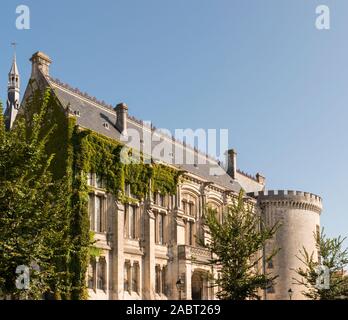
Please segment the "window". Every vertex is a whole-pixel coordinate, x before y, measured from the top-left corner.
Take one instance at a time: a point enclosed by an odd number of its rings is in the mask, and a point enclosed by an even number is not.
[[[132,291],[138,293],[139,293],[139,265],[136,261],[136,263],[133,263],[132,272]]]
[[[137,234],[137,207],[132,205],[127,204],[125,208],[125,226],[127,231],[126,233],[126,237],[132,239],[136,239],[138,235]]]
[[[159,244],[164,244],[164,222],[165,218],[164,214],[160,213],[156,213],[155,216],[155,242]]]
[[[186,201],[183,200],[182,203],[182,208],[184,213],[186,213]]]
[[[220,224],[223,223],[223,217],[224,219],[221,206],[217,205],[219,204],[213,203],[209,203],[208,205],[211,210],[215,212],[216,216],[217,219]]]
[[[124,265],[124,291],[129,291],[131,290],[129,282],[130,266],[130,265],[129,261],[126,261]]]
[[[94,195],[90,194],[89,197],[88,207],[89,211],[90,221],[90,228],[91,230],[95,230],[94,217]]]
[[[128,291],[129,293],[134,292],[139,293],[140,289],[139,285],[140,277],[140,269],[139,264],[138,262],[134,262],[132,266],[130,261],[126,261],[124,265],[124,291]]]
[[[184,199],[182,201],[182,208],[185,215],[187,215],[195,217],[196,215],[196,198],[190,195],[184,195]]]
[[[164,225],[163,221],[164,219],[163,214],[159,214],[159,223],[158,221],[159,225],[158,227],[159,231],[159,243],[162,244],[163,244],[164,240],[164,234],[163,230],[164,232],[163,223]]]
[[[163,214],[159,214],[158,217],[159,219],[158,224],[159,240],[159,244],[163,244],[164,242],[164,216]]]
[[[167,273],[167,266],[164,266],[162,269],[162,276],[161,274],[162,278],[162,293],[166,295],[167,295],[166,277]]]
[[[128,231],[129,238],[135,239],[135,210],[133,206],[129,206],[129,233]]]
[[[88,288],[91,289],[95,289],[95,280],[96,268],[96,264],[94,260],[91,260],[88,267]]]
[[[105,258],[100,258],[97,264],[98,268],[97,269],[97,275],[98,279],[97,284],[97,288],[101,290],[106,290],[106,262]]]
[[[155,270],[155,274],[156,278],[155,281],[155,291],[157,294],[161,294],[161,269],[159,265],[156,265]]]
[[[79,110],[75,110],[74,112],[75,116],[80,117],[80,111]]]
[[[167,267],[165,266],[161,267],[160,265],[156,265],[155,270],[155,292],[160,295],[162,294],[166,294],[166,277]]]
[[[98,232],[102,232],[102,221],[101,217],[102,213],[102,199],[100,196],[96,196],[95,199],[95,208],[94,212],[95,216],[94,224],[95,228],[94,231]]]
[[[100,196],[97,196],[93,194],[90,194],[89,197],[89,203],[88,203],[90,219],[90,229],[96,232],[105,232],[104,228],[105,228],[103,220],[104,218],[103,210],[103,206],[104,198]]]
[[[193,216],[194,214],[194,204],[192,203],[188,203],[188,215]]]
[[[105,179],[100,175],[96,175],[96,187],[99,188],[104,188],[105,186]]]
[[[165,207],[165,196],[163,194],[159,194],[159,204],[161,207]]]

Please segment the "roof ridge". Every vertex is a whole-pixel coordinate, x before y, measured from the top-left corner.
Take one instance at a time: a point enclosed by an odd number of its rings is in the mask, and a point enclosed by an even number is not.
[[[79,95],[89,100],[102,106],[108,108],[106,109],[114,110],[113,106],[109,104],[107,104],[104,100],[100,100],[95,97],[96,96],[91,96],[86,92],[82,92],[79,88],[75,87],[75,88],[66,83],[61,81],[57,78],[51,77],[53,76],[48,76],[48,80],[49,80],[62,87],[71,91],[74,93]]]
[[[254,176],[251,174],[249,174],[239,169],[237,169],[237,172],[253,180],[257,181],[257,180],[256,176]]]
[[[170,135],[157,129],[154,125],[148,125],[146,122],[128,114],[128,118],[141,126],[147,127],[149,129],[153,132],[155,131],[168,138],[186,148],[186,147],[190,149],[194,152],[215,162],[219,165],[221,164],[221,160],[218,159],[211,155],[200,150],[196,146],[192,146],[186,143],[186,141],[181,141],[175,138],[173,134]],[[49,81],[51,81],[60,86],[91,101],[92,102],[100,105],[110,110],[114,111],[114,107],[103,100],[99,100],[94,96],[90,96],[87,92],[83,92],[79,89],[75,87],[75,88],[68,84],[58,79],[49,75],[45,77],[47,77]],[[252,178],[250,179],[256,180],[255,177],[242,171],[238,169],[239,172],[247,177]]]

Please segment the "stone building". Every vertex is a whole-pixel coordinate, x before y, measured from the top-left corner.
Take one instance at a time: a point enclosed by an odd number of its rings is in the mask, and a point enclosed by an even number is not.
[[[207,205],[214,207],[220,215],[226,206],[232,202],[242,187],[246,191],[247,197],[260,211],[267,223],[282,222],[282,226],[274,240],[269,245],[279,246],[282,250],[271,262],[263,266],[264,270],[279,275],[277,283],[273,288],[261,293],[262,299],[289,299],[288,290],[292,289],[294,299],[302,299],[301,289],[293,284],[294,273],[292,269],[298,267],[300,262],[295,256],[303,245],[310,251],[316,251],[313,234],[319,227],[319,218],[322,206],[320,197],[306,192],[290,191],[266,191],[265,178],[258,172],[254,177],[237,169],[237,153],[233,150],[228,151],[228,169],[221,174],[220,162],[160,132],[129,115],[127,105],[123,103],[119,104],[114,108],[53,78],[48,71],[52,60],[43,52],[37,52],[31,57],[32,67],[31,78],[38,86],[51,88],[61,105],[67,112],[67,117],[74,117],[80,129],[88,129],[116,140],[123,140],[131,130],[139,132],[140,140],[143,144],[146,134],[157,136],[155,144],[163,143],[172,151],[167,154],[169,158],[177,156],[177,152],[184,151],[184,161],[180,164],[167,164],[184,172],[175,195],[150,194],[146,200],[124,204],[107,192],[102,178],[91,172],[88,176],[88,183],[93,191],[89,195],[90,228],[95,232],[96,246],[101,249],[102,254],[90,261],[87,277],[90,299],[216,299],[216,288],[210,287],[209,276],[218,272],[208,264],[211,254],[197,243],[197,238],[205,239],[207,232],[202,224],[202,213]],[[19,74],[15,59],[9,75],[8,99],[6,114],[10,128],[17,113],[19,97]],[[22,105],[30,94],[32,88],[28,85],[23,96]],[[188,154],[192,155],[194,162],[185,161]],[[177,285],[178,281],[183,289],[178,290]]]

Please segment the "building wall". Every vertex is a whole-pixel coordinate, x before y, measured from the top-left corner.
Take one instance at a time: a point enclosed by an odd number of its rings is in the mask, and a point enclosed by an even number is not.
[[[193,176],[187,175],[183,183],[178,185],[177,195],[172,197],[166,196],[163,203],[158,197],[152,196],[144,202],[135,204],[136,211],[135,224],[137,229],[129,230],[128,209],[111,195],[105,195],[101,188],[95,187],[94,195],[102,195],[104,199],[105,218],[108,224],[102,232],[96,232],[97,246],[103,250],[100,258],[107,260],[107,271],[104,276],[107,280],[107,286],[103,289],[90,289],[90,299],[180,299],[193,299],[199,297],[205,299],[216,299],[217,288],[210,288],[208,274],[216,274],[217,270],[209,266],[210,253],[199,245],[199,239],[207,239],[207,234],[202,224],[202,216],[205,206],[210,205],[222,211],[225,206],[232,202],[235,196],[214,185],[210,185]],[[303,246],[316,254],[314,235],[320,223],[321,199],[309,193],[276,191],[262,192],[249,194],[269,225],[280,222],[281,226],[274,239],[268,243],[265,249],[267,254],[274,248],[280,248],[279,252],[273,259],[271,265],[265,265],[266,271],[279,276],[273,289],[263,293],[263,298],[284,300],[289,299],[288,291],[291,287],[293,294],[292,299],[304,299],[300,287],[295,285],[293,279],[296,275],[293,270],[302,265],[296,257]],[[184,283],[183,291],[179,293],[175,285],[180,277]],[[159,215],[162,215],[163,236],[159,235]],[[129,231],[135,233],[130,238]],[[192,229],[187,228],[192,222]]]
[[[91,193],[89,207],[91,218],[91,224],[94,229],[95,223],[93,216],[96,210],[94,196],[103,197],[102,205],[104,218],[108,225],[102,230],[95,231],[95,246],[101,249],[101,253],[97,260],[105,258],[107,262],[107,274],[100,276],[107,279],[107,284],[103,290],[94,285],[89,291],[90,299],[180,299],[176,284],[180,276],[184,283],[184,288],[181,294],[181,299],[192,299],[192,288],[191,279],[200,289],[195,291],[196,297],[199,290],[202,298],[209,299],[215,299],[214,290],[210,288],[208,277],[209,273],[216,272],[208,263],[211,254],[199,245],[198,238],[205,236],[202,226],[202,213],[207,203],[222,206],[232,200],[232,196],[227,196],[215,186],[208,186],[193,177],[187,177],[184,183],[179,185],[177,195],[164,197],[164,203],[151,197],[144,202],[135,204],[137,211],[135,236],[129,237],[129,226],[127,222],[127,209],[125,205],[119,202],[111,195],[104,193],[103,188],[96,185],[97,177],[93,174],[89,183],[95,191]],[[125,279],[133,280],[134,265],[137,265],[137,290],[133,290],[133,285],[125,284]],[[159,240],[158,214],[163,216],[163,239]],[[94,274],[96,284],[100,275]],[[188,223],[192,223],[192,229],[188,228]],[[193,205],[190,210],[188,204]]]
[[[279,248],[280,250],[276,256],[272,259],[271,263],[266,265],[266,271],[272,274],[279,276],[274,287],[266,292],[266,299],[286,300],[290,298],[288,292],[290,288],[293,293],[291,299],[305,299],[301,292],[305,288],[296,284],[296,279],[301,280],[294,270],[305,265],[295,256],[300,256],[300,251],[304,246],[309,253],[314,253],[314,259],[318,258],[317,250],[314,236],[320,225],[320,214],[322,207],[322,203],[320,197],[309,193],[294,191],[286,191],[280,190],[274,191],[262,192],[255,194],[264,219],[269,226],[280,223],[280,227],[273,240],[269,241],[266,247],[266,254],[271,253],[273,249]]]

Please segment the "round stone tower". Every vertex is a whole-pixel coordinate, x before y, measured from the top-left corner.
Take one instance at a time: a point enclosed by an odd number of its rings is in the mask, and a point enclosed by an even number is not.
[[[304,265],[297,257],[304,246],[309,253],[314,252],[314,258],[317,259],[318,255],[315,240],[315,233],[320,229],[320,215],[322,208],[322,199],[318,196],[307,192],[279,190],[277,191],[263,191],[249,194],[250,197],[256,198],[263,218],[267,225],[273,225],[279,221],[280,226],[273,240],[269,240],[265,248],[266,255],[274,248],[280,248],[278,254],[268,263],[264,265],[264,271],[278,276],[274,287],[264,292],[264,299],[280,300],[297,299],[306,299],[301,292],[306,288],[296,284],[294,278],[299,279],[299,275],[293,270]]]

